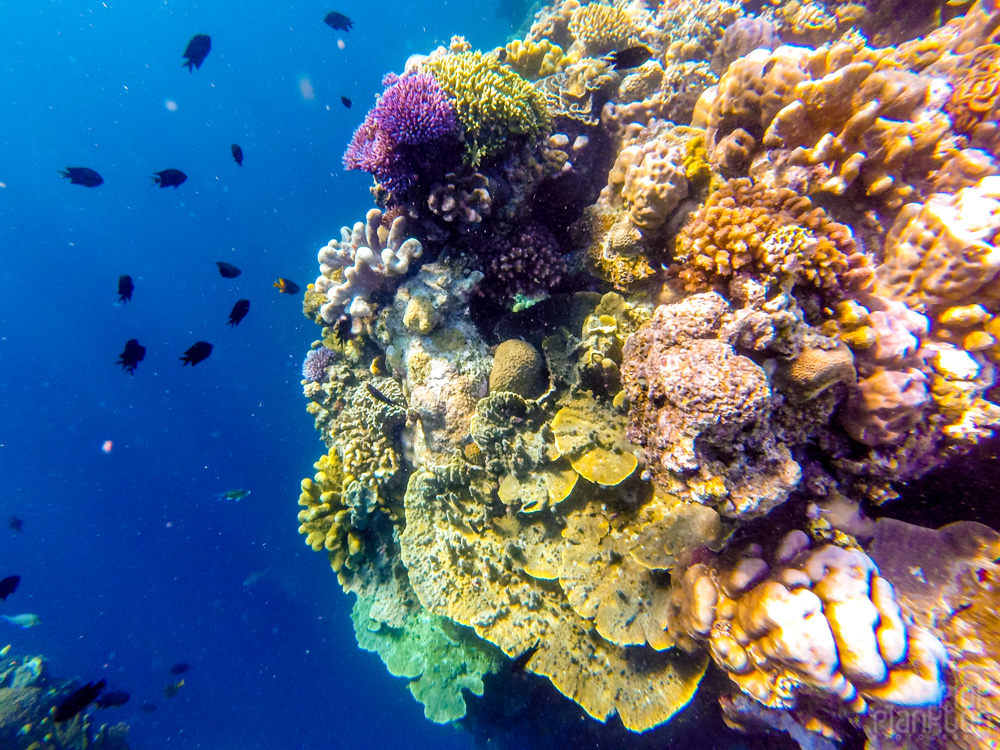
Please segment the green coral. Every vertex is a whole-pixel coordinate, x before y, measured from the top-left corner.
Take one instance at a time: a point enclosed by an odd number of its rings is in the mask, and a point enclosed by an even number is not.
[[[465,132],[466,150],[465,161],[473,166],[502,149],[508,137],[521,135],[534,138],[550,129],[551,121],[543,96],[518,74],[502,65],[496,57],[473,51],[448,55],[426,62],[423,69],[434,76],[450,99]]]
[[[480,696],[484,693],[483,676],[497,670],[503,658],[500,650],[476,636],[473,630],[456,625],[446,618],[433,614],[423,609],[407,616],[402,628],[394,628],[371,617],[373,598],[359,597],[351,612],[358,644],[364,650],[377,653],[393,676],[410,679],[409,688],[415,699],[424,705],[425,716],[431,721],[442,724],[461,719],[467,713],[463,689]]]

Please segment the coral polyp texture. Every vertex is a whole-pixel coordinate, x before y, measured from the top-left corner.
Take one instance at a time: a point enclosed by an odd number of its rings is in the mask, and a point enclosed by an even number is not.
[[[460,721],[486,745],[530,736],[511,730],[511,706],[541,745],[551,741],[548,708],[535,711],[529,695],[574,702],[580,745],[631,747],[627,732],[651,732],[651,744],[680,747],[685,726],[727,735],[702,739],[705,746],[765,745],[779,734],[781,746],[953,750],[996,746],[1000,695],[1000,626],[996,620],[1000,534],[994,526],[996,487],[987,485],[1000,440],[1000,122],[1000,9],[987,0],[916,7],[908,0],[874,2],[687,0],[667,3],[563,0],[537,8],[524,36],[485,52],[459,37],[392,72],[345,154],[345,165],[372,173],[375,207],[318,252],[319,275],[305,293],[303,312],[322,329],[302,363],[302,388],[324,448],[299,490],[299,529],[310,548],[325,554],[354,607],[356,640],[403,680],[433,722]],[[700,725],[707,700],[717,701],[725,724]],[[958,468],[945,492],[925,491]]]

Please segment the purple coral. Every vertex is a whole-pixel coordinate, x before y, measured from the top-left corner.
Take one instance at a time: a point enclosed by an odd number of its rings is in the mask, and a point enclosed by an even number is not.
[[[412,73],[399,77],[391,75],[384,79],[386,87],[375,105],[367,114],[365,120],[355,133],[343,159],[346,169],[359,169],[373,174],[382,185],[392,192],[404,191],[416,182],[421,172],[433,169],[443,174],[452,154],[457,154],[459,125],[454,109],[437,80],[428,73]]]
[[[303,378],[311,383],[322,383],[326,381],[326,369],[333,363],[335,355],[334,351],[324,346],[319,348],[310,350],[306,356],[302,368],[302,374]]]
[[[487,240],[477,251],[483,261],[487,292],[497,298],[512,297],[516,294],[532,295],[547,291],[559,283],[566,268],[557,238],[545,225],[533,221],[508,237],[494,236]]]

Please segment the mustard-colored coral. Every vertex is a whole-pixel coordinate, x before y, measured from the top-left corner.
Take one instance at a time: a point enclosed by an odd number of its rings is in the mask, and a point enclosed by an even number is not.
[[[971,134],[977,125],[990,118],[996,118],[998,107],[1000,107],[1000,44],[990,44],[977,49],[966,74],[959,79],[948,102],[947,111],[952,117],[956,130],[963,133]]]
[[[363,558],[364,546],[362,540],[352,523],[352,514],[343,497],[344,476],[342,466],[334,449],[313,465],[316,470],[314,478],[302,479],[299,505],[305,508],[298,513],[299,533],[306,535],[306,543],[316,551],[326,549],[332,566],[342,584],[349,575],[359,569]]]
[[[737,178],[728,181],[708,198],[678,234],[672,272],[677,273],[688,291],[699,291],[723,284],[735,274],[752,273],[768,284],[799,285],[820,291],[823,296],[836,300],[845,294],[865,289],[871,284],[872,271],[869,259],[857,249],[850,229],[832,220],[825,210],[787,188],[774,189],[752,183],[749,179]]]
[[[465,161],[473,166],[499,151],[510,136],[537,137],[549,129],[551,121],[544,99],[527,81],[515,72],[505,67],[493,56],[474,51],[444,56],[426,61],[422,68],[433,75],[449,97],[464,131]]]
[[[637,455],[641,449],[629,444],[625,436],[626,422],[624,415],[604,406],[588,393],[581,393],[561,408],[550,423],[559,455],[568,457],[574,470],[589,481],[606,486],[618,485],[631,475],[638,465]]]
[[[573,11],[569,24],[569,31],[575,40],[574,50],[578,51],[580,57],[602,55],[612,50],[627,47],[634,42],[638,30],[623,9],[596,2],[592,2]]]
[[[525,79],[532,81],[552,75],[563,69],[572,62],[560,46],[546,39],[538,41],[523,41],[515,39],[504,47],[506,54],[505,63],[512,68]]]
[[[601,510],[602,498],[594,498],[561,524],[538,515],[494,516],[489,484],[478,482],[451,483],[439,474],[421,468],[413,476],[406,494],[406,528],[401,538],[402,557],[415,590],[426,609],[472,627],[481,636],[514,657],[536,647],[524,669],[548,677],[560,692],[580,704],[591,716],[603,721],[617,712],[626,728],[641,732],[667,720],[691,699],[706,668],[702,657],[686,658],[671,647],[663,629],[667,591],[653,574],[633,561],[628,552],[633,540],[634,510],[617,515]],[[462,508],[466,514],[493,519],[476,530],[448,521],[453,508]],[[651,641],[664,652],[646,648],[638,654],[638,644]],[[637,644],[628,650],[618,642]]]

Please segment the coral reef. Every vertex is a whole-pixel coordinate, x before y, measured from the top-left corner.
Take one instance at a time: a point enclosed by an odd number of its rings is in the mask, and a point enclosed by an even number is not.
[[[319,252],[320,276],[305,292],[304,313],[324,329],[303,363],[303,391],[326,450],[300,488],[300,529],[312,549],[326,552],[343,588],[358,597],[354,615],[358,643],[407,680],[431,721],[451,722],[466,714],[465,691],[482,696],[471,716],[517,705],[530,675],[540,675],[591,718],[641,733],[671,720],[701,688],[731,728],[810,748],[867,747],[900,750],[982,747],[997,744],[1000,637],[996,614],[998,531],[966,522],[931,530],[863,513],[964,522],[966,509],[946,494],[912,503],[905,488],[968,454],[994,450],[1000,419],[996,370],[1000,360],[1000,100],[997,89],[1000,12],[993,3],[913,5],[902,1],[781,0],[771,3],[706,0],[586,2],[563,0],[542,5],[508,44],[485,54],[459,36],[393,75],[348,149],[347,164],[373,173],[376,209]],[[957,716],[963,725],[916,738],[906,725]],[[634,746],[668,746],[649,735]],[[692,712],[672,727],[698,724]]]
[[[119,750],[129,750],[128,727],[125,723],[114,725],[105,724],[97,725],[91,711],[85,710],[66,721],[55,723],[50,713],[52,709],[66,699],[81,686],[78,682],[50,677],[47,661],[42,656],[22,657],[11,656],[9,645],[0,651],[0,746],[14,750]]]

